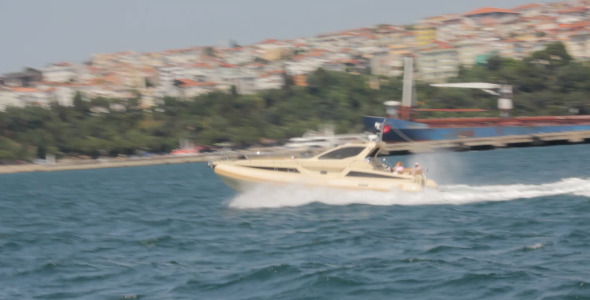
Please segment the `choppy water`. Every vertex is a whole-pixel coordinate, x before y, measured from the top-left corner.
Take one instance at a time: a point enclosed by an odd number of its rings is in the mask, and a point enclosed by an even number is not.
[[[418,160],[429,167],[429,174],[441,184],[441,189],[419,195],[399,193],[348,192],[290,187],[280,189],[264,188],[239,196],[224,185],[204,163],[45,173],[0,175],[0,299],[420,299],[590,299],[590,144],[427,155],[411,157],[389,157],[390,162],[400,159],[408,163]]]

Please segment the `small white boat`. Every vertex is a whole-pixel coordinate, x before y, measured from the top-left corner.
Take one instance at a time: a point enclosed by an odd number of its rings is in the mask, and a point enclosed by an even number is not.
[[[214,168],[216,174],[222,178],[226,184],[238,191],[245,191],[259,184],[266,184],[287,185],[292,184],[343,189],[387,191],[398,190],[409,192],[422,192],[425,187],[436,188],[438,184],[427,178],[423,172],[407,168],[408,172],[394,173],[391,167],[376,158],[384,146],[384,142],[372,141],[365,143],[347,144],[326,151],[310,158],[266,158],[231,160],[223,160],[210,162],[210,166]]]
[[[323,134],[311,133],[307,133],[302,136],[304,137],[298,137],[290,138],[284,146],[285,148],[293,150],[305,150],[324,149],[331,148],[345,144],[355,142],[363,142],[367,140],[366,134],[335,134],[332,132],[328,132]]]

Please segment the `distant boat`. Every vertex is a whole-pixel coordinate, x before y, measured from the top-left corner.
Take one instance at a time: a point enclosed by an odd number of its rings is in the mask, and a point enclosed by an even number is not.
[[[334,147],[349,143],[367,141],[367,134],[334,134],[333,130],[329,129],[322,132],[308,132],[301,137],[291,137],[285,145],[283,146],[291,150],[307,150],[322,149]]]
[[[200,154],[200,151],[198,149],[194,148],[183,148],[181,149],[175,149],[172,151],[171,152],[172,155],[184,156],[195,155]]]
[[[372,130],[377,126],[383,131],[382,140],[386,142],[406,142],[471,138],[484,138],[514,135],[529,135],[543,133],[553,133],[590,130],[590,115],[562,116],[510,117],[510,111],[512,107],[512,87],[508,85],[501,85],[489,83],[465,83],[435,84],[431,86],[446,87],[469,88],[480,89],[488,93],[499,96],[498,105],[501,117],[471,118],[417,119],[413,113],[422,110],[416,108],[416,103],[413,80],[413,62],[411,58],[406,58],[404,70],[403,98],[401,103],[396,101],[388,101],[384,103],[387,108],[387,116],[363,116],[363,123],[366,129]],[[475,111],[471,109],[421,109],[429,111],[454,111],[458,112]]]
[[[197,155],[201,153],[201,151],[205,150],[205,147],[199,146],[194,145],[193,143],[186,140],[182,141],[181,142],[181,147],[173,150],[171,152],[172,155],[181,156],[186,156]]]

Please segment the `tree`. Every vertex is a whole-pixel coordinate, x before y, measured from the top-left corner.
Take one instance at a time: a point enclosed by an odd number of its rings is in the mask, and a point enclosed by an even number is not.
[[[231,48],[237,48],[241,47],[236,40],[231,39],[229,43]]]
[[[234,85],[232,85],[230,89],[230,93],[234,99],[236,96],[237,98],[238,94],[237,87]]]
[[[82,118],[89,114],[90,112],[90,104],[85,101],[84,100],[82,95],[81,92],[77,91],[74,96],[73,101],[74,112],[75,110],[78,114],[78,118]]]
[[[283,73],[284,83],[282,89],[285,91],[290,91],[291,89],[295,84],[293,76],[286,73]]]
[[[488,58],[487,63],[486,65],[489,70],[494,71],[498,71],[502,66],[502,59],[499,55],[495,55]]]
[[[216,52],[214,48],[212,47],[206,47],[204,51],[205,51],[205,55],[209,56],[210,57],[216,57]]]
[[[532,58],[536,61],[547,64],[550,66],[561,66],[569,64],[572,60],[572,57],[568,53],[563,43],[559,42],[555,42],[547,45],[546,49],[532,53]]]

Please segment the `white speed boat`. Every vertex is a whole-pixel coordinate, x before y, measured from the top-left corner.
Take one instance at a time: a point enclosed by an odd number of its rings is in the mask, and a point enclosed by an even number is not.
[[[385,143],[377,141],[371,141],[366,143],[348,144],[331,149],[310,158],[266,158],[231,160],[222,160],[210,162],[210,166],[214,168],[216,174],[220,176],[226,184],[238,191],[245,191],[254,186],[262,184],[287,185],[292,184],[321,187],[344,189],[385,191],[400,190],[408,192],[421,192],[426,187],[436,188],[437,184],[431,180],[422,172],[410,169],[406,172],[394,173],[392,168],[377,158]]]

